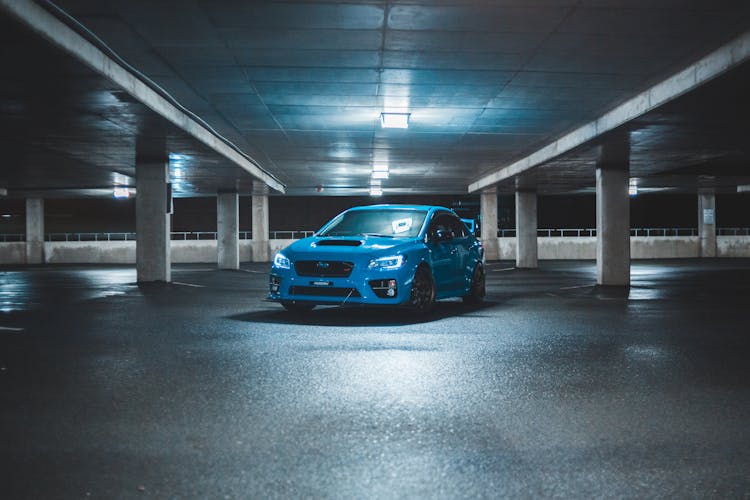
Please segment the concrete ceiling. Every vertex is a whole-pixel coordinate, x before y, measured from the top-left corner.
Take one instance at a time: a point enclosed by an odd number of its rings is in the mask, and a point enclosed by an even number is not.
[[[147,1],[58,0],[58,4],[129,63],[161,87],[286,185],[288,194],[315,194],[319,185],[325,194],[367,194],[373,163],[388,163],[391,177],[382,183],[385,193],[466,193],[469,183],[536,150],[681,69],[750,28],[750,5],[747,1],[611,0],[401,1],[370,2],[182,0]],[[19,151],[11,167],[0,166],[0,181],[10,188],[107,186],[115,173],[133,179],[132,136],[143,123],[159,121],[117,88],[4,17],[2,58],[2,92],[4,148]],[[722,79],[720,90],[697,93],[694,100],[679,100],[634,122],[634,176],[667,179],[681,173],[684,179],[671,185],[690,190],[716,165],[747,176],[747,150],[736,130],[746,129],[746,113],[735,113],[732,96],[742,94],[748,82],[747,68],[738,68]],[[246,190],[252,178],[175,130],[170,131],[170,150],[183,156],[181,196],[210,194],[233,185]],[[582,148],[537,170],[533,175],[542,192],[572,192],[593,186],[592,148]],[[383,110],[412,113],[408,130],[381,129],[378,118]]]

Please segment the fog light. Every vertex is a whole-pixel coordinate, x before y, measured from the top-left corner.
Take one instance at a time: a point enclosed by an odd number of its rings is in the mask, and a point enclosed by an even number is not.
[[[269,285],[270,293],[275,294],[279,293],[281,281],[281,278],[277,276],[272,275],[270,276]]]
[[[396,295],[397,289],[397,284],[396,280],[389,280],[388,283],[388,288],[386,293],[388,297],[393,297]]]

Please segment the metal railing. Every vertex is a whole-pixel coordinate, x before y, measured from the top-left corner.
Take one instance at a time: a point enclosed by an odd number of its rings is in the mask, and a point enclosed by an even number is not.
[[[77,242],[90,241],[136,241],[136,233],[132,232],[76,232],[74,233],[50,233],[46,234],[45,241],[52,241]],[[183,232],[171,232],[170,239],[178,241],[217,240],[217,232],[213,231],[185,231]],[[310,236],[316,231],[293,231],[271,231],[269,234],[270,239],[298,239]],[[25,241],[25,234],[0,234],[0,241],[6,242],[19,241]],[[252,239],[252,231],[239,231],[239,239],[246,240]]]
[[[136,233],[128,232],[83,232],[81,233],[48,233],[45,238],[46,241],[61,241],[70,242],[93,241],[134,241],[136,238]]]
[[[717,235],[722,236],[750,236],[750,228],[717,228]]]
[[[136,232],[75,232],[73,233],[48,233],[45,237],[46,241],[78,242],[93,241],[136,241]],[[630,228],[631,236],[644,237],[689,236],[698,236],[698,228]],[[560,237],[569,238],[596,237],[596,229],[590,228],[546,228],[537,230],[537,237]],[[207,240],[217,240],[217,233],[210,231],[191,231],[187,232],[171,232],[171,240],[184,241]],[[298,239],[311,236],[316,232],[308,230],[271,231],[269,235],[270,239]],[[750,228],[733,227],[735,228],[717,228],[715,233],[719,236],[750,236]],[[0,233],[0,242],[25,242],[25,234],[20,233]],[[498,229],[497,237],[516,237],[516,229]],[[242,231],[238,233],[240,239],[246,240],[252,239],[252,231]]]
[[[641,236],[650,237],[655,236],[659,237],[674,236],[698,236],[698,228],[631,228],[631,236]]]

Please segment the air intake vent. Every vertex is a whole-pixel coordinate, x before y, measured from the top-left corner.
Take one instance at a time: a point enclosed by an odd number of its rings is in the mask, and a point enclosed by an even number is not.
[[[358,240],[345,240],[334,239],[330,240],[321,240],[316,243],[316,246],[345,246],[356,247],[362,245],[362,241]]]

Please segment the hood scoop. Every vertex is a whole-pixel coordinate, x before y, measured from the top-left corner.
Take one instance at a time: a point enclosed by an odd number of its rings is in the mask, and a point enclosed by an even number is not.
[[[328,240],[321,240],[315,243],[315,246],[337,246],[356,247],[362,245],[363,242],[359,240],[335,239]]]

